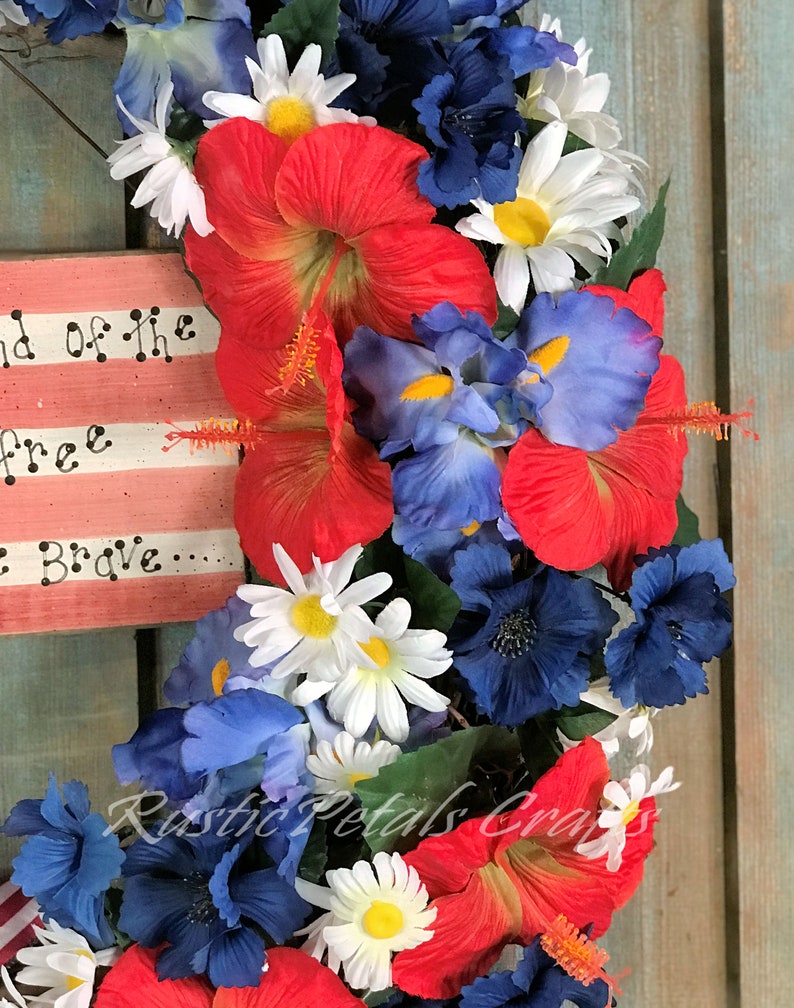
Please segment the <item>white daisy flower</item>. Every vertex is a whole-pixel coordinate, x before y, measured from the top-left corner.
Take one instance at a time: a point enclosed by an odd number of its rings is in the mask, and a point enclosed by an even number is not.
[[[588,690],[580,694],[580,699],[589,705],[615,715],[615,720],[592,737],[601,744],[606,756],[611,759],[619,752],[621,742],[628,739],[634,743],[634,754],[639,756],[649,752],[652,748],[654,735],[651,719],[659,713],[658,708],[649,708],[639,704],[627,709],[610,693],[608,677],[603,677],[590,683]],[[573,748],[580,743],[570,739],[557,728],[557,736],[564,750]]]
[[[332,743],[321,739],[317,745],[316,753],[307,756],[306,767],[315,777],[314,793],[321,798],[314,805],[315,812],[326,811],[339,802],[350,798],[358,781],[374,778],[381,768],[394,762],[401,753],[401,748],[382,739],[373,745],[363,741],[358,741],[347,732],[340,732]]]
[[[206,92],[203,97],[205,105],[224,118],[241,117],[258,122],[289,143],[315,127],[337,122],[361,121],[371,126],[375,121],[368,117],[360,118],[348,110],[330,107],[330,103],[356,80],[356,75],[346,72],[327,79],[319,72],[322,58],[321,46],[313,43],[306,47],[290,74],[282,39],[273,34],[257,40],[258,64],[246,56],[245,62],[253,84],[253,97],[238,94],[213,91]],[[205,125],[212,127],[222,120],[206,120]]]
[[[12,997],[13,1001],[9,1001],[4,997],[0,996],[0,1008],[26,1008],[27,1003],[25,999],[15,987],[5,966],[0,966],[0,979],[5,990]]]
[[[122,951],[117,947],[94,952],[84,937],[73,930],[61,927],[51,920],[46,927],[33,927],[41,944],[21,949],[16,954],[17,960],[25,966],[15,977],[17,983],[27,986],[47,989],[44,993],[27,998],[28,1004],[42,1004],[51,1005],[55,1008],[89,1008],[93,992],[96,966],[111,966],[119,957]]]
[[[283,589],[275,586],[243,585],[236,591],[240,598],[251,604],[251,621],[236,628],[234,636],[255,650],[250,659],[251,666],[259,667],[275,663],[269,674],[276,679],[295,674],[307,674],[318,686],[317,697],[326,691],[323,687],[338,680],[345,671],[365,657],[356,641],[367,638],[371,623],[361,606],[375,598],[391,585],[391,576],[385,573],[373,574],[348,586],[355,564],[364,549],[359,545],[353,546],[335,561],[323,563],[313,555],[314,569],[304,576],[280,544],[273,544],[273,554],[289,588]]]
[[[112,179],[120,180],[145,169],[150,169],[139,185],[131,201],[133,207],[139,208],[152,202],[150,213],[168,233],[180,234],[188,218],[199,235],[206,236],[215,229],[207,220],[204,193],[192,172],[193,154],[192,145],[179,143],[165,136],[168,111],[173,94],[173,84],[170,79],[161,85],[157,94],[154,123],[133,117],[117,96],[117,104],[139,131],[138,135],[119,142],[119,148],[108,157]]]
[[[611,256],[610,240],[620,241],[620,233],[613,221],[639,208],[640,201],[628,192],[628,179],[610,166],[603,153],[593,149],[578,150],[562,156],[568,128],[561,122],[552,122],[545,126],[529,144],[520,166],[516,199],[495,206],[478,199],[471,201],[480,212],[458,222],[457,230],[468,237],[503,246],[496,260],[494,279],[501,300],[519,313],[524,306],[531,277],[537,292],[546,291],[558,294],[575,286],[575,262],[579,263],[591,274]]]
[[[29,24],[29,20],[23,9],[13,0],[0,0],[0,28],[6,27],[7,22],[22,26]]]
[[[348,984],[352,989],[379,991],[391,986],[391,958],[394,953],[416,947],[432,937],[434,933],[429,928],[436,916],[436,908],[427,908],[428,894],[415,869],[407,866],[399,854],[375,853],[372,864],[360,860],[350,869],[340,868],[326,873],[330,894],[321,887],[309,886],[297,879],[296,888],[303,897],[319,905],[329,905],[331,909],[308,928],[297,933],[309,935],[303,949],[320,961],[326,954],[328,966],[336,972],[342,967]],[[313,894],[320,890],[319,898]]]
[[[366,636],[359,639],[358,644],[364,653],[335,683],[327,684],[327,704],[330,716],[356,738],[363,737],[375,717],[382,732],[394,742],[405,741],[409,732],[406,703],[414,704],[427,711],[438,712],[445,710],[450,700],[422,681],[440,675],[452,663],[452,652],[444,648],[446,636],[437,630],[407,629],[412,614],[410,605],[403,597],[391,601],[378,616]],[[320,695],[309,681],[295,691],[293,702],[301,704]]]
[[[645,799],[675,790],[680,786],[680,782],[672,782],[673,768],[668,766],[655,781],[651,782],[651,772],[647,765],[641,764],[633,769],[628,779],[621,782],[611,781],[604,787],[603,797],[608,806],[599,814],[598,825],[606,831],[594,840],[578,844],[575,851],[591,859],[596,859],[606,854],[608,871],[616,871],[620,868],[627,835],[627,827],[640,815],[640,803]]]

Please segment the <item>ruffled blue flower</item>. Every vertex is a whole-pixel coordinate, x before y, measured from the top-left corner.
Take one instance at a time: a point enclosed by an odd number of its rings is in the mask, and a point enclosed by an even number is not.
[[[52,19],[45,32],[50,42],[58,44],[67,39],[73,39],[90,34],[102,32],[114,17],[116,12],[116,0],[52,0],[27,0],[22,5],[31,23],[35,23],[39,17]]]
[[[657,708],[684,703],[686,698],[708,692],[703,664],[720,654],[730,643],[732,624],[731,612],[721,593],[735,586],[733,570],[720,539],[681,547],[675,545],[650,551],[648,557],[641,557],[633,577],[629,595],[637,621],[623,630],[608,646],[605,657],[612,692],[626,708],[639,704]]]
[[[570,65],[577,64],[577,56],[573,46],[558,40],[553,33],[541,32],[530,26],[480,27],[472,33],[472,37],[484,40],[492,53],[497,53],[507,59],[514,78],[518,78],[534,71],[548,67],[557,59]],[[500,3],[499,7],[503,8],[511,5]]]
[[[215,986],[258,986],[266,957],[264,932],[274,944],[283,944],[302,923],[310,908],[273,868],[249,867],[245,857],[251,853],[252,831],[239,835],[231,822],[225,836],[206,832],[181,836],[165,835],[152,845],[141,838],[130,847],[124,871],[126,881],[119,927],[147,949],[168,942],[169,946],[158,956],[157,971],[160,979],[176,979],[205,972]]]
[[[619,430],[627,430],[634,424],[641,409],[652,377],[658,369],[662,340],[651,335],[651,327],[627,308],[616,309],[611,298],[581,290],[564,293],[557,301],[548,292],[537,295],[522,313],[517,330],[505,341],[505,345],[522,349],[531,361],[539,365],[553,390],[550,400],[541,408],[541,429],[549,441],[596,452],[616,441]]]
[[[171,79],[174,86],[174,100],[189,112],[201,117],[212,118],[214,113],[203,103],[203,94],[209,90],[250,94],[250,79],[244,57],[256,58],[255,44],[251,33],[249,12],[243,0],[226,0],[223,4],[208,2],[186,8],[186,16],[196,9],[198,16],[187,16],[168,31],[166,25],[129,25],[126,30],[127,44],[126,55],[113,90],[133,117],[153,122],[155,115],[155,98],[158,84]],[[118,115],[125,133],[131,135],[139,132],[119,108]]]
[[[462,989],[459,1008],[560,1008],[564,1004],[572,1004],[580,1008],[600,1008],[613,1003],[606,983],[598,978],[586,986],[566,973],[540,946],[540,939],[536,938],[525,950],[523,956],[516,969],[511,972],[497,972],[477,979],[471,984]]]
[[[177,708],[164,708],[153,713],[146,718],[127,743],[113,745],[112,756],[116,776],[121,784],[130,784],[140,780],[147,790],[162,793],[175,805],[192,798],[202,788],[203,772],[186,772],[181,760],[181,748],[188,736],[184,723],[185,710]]]
[[[87,787],[82,782],[74,780],[64,784],[62,798],[54,775],[50,774],[45,799],[24,799],[14,807],[1,829],[5,835],[30,837],[13,863],[12,881],[21,887],[25,895],[36,899],[47,919],[52,918],[62,926],[72,928],[85,936],[95,948],[106,948],[116,941],[104,915],[104,896],[111,883],[119,874],[124,858],[117,839],[102,816],[91,812]]]
[[[451,33],[452,25],[447,0],[342,0],[335,52],[327,73],[352,72],[357,79],[335,102],[361,115],[376,115],[381,123],[401,121],[410,109],[410,103],[436,71],[440,61],[434,45],[435,38]],[[383,106],[388,102],[390,106],[388,112]]]
[[[575,579],[543,565],[527,579],[514,583],[510,553],[497,546],[473,546],[457,554],[452,569],[452,587],[461,599],[461,611],[450,636],[456,669],[461,673],[478,708],[498,724],[515,726],[541,713],[568,705],[576,706],[589,677],[588,657],[602,648],[618,616],[588,579]]]
[[[166,697],[173,704],[192,703],[211,700],[225,690],[230,678],[241,677],[254,681],[259,680],[268,670],[251,666],[249,660],[252,650],[234,637],[234,629],[250,619],[250,606],[234,595],[220,608],[212,611],[196,622],[196,634],[188,644],[178,664],[172,671],[163,688]]]
[[[508,58],[491,50],[486,37],[470,37],[449,49],[447,69],[433,77],[413,104],[433,148],[430,159],[420,165],[418,179],[420,191],[436,206],[456,207],[480,196],[492,204],[506,202],[515,198],[521,150],[515,143],[515,132],[525,132],[526,125],[516,108],[516,95]]]
[[[145,0],[118,0],[118,8],[116,16],[116,21],[119,26],[128,29],[134,26],[138,26],[160,31],[169,31],[176,27],[184,21],[185,15],[183,0],[165,0],[165,3],[150,3]]]

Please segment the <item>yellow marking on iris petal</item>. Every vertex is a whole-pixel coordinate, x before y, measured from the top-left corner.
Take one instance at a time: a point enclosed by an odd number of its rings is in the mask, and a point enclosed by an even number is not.
[[[528,361],[540,366],[544,374],[548,374],[552,369],[562,362],[567,353],[571,340],[569,336],[563,335],[553,338],[540,346],[527,355]]]
[[[454,389],[454,381],[451,376],[444,374],[432,374],[423,376],[405,387],[400,395],[400,401],[421,401],[436,398],[441,398],[451,394]]]
[[[294,96],[286,95],[272,99],[267,106],[264,119],[264,125],[271,132],[281,137],[288,145],[315,127],[316,121],[312,108],[303,100]]]
[[[365,931],[372,937],[378,939],[391,939],[402,930],[404,923],[404,918],[400,909],[392,903],[374,900],[363,917],[362,924]]]
[[[621,824],[625,826],[631,823],[636,818],[639,813],[639,800],[632,800],[623,811],[621,819]]]
[[[358,642],[360,647],[377,666],[381,670],[389,664],[391,657],[388,647],[381,638],[371,637],[366,643]]]
[[[214,666],[211,673],[211,679],[213,690],[216,696],[221,696],[223,687],[231,672],[230,664],[226,658],[221,658]]]
[[[536,246],[543,244],[551,227],[551,222],[545,210],[535,201],[524,197],[517,197],[514,201],[494,205],[494,221],[505,236],[525,247]]]
[[[473,535],[480,529],[481,525],[477,520],[473,520],[471,523],[466,526],[461,528],[460,531],[464,536],[468,537]]]
[[[310,594],[301,598],[294,603],[291,610],[291,618],[293,625],[298,632],[304,636],[319,639],[328,638],[334,631],[338,618],[322,609],[320,596],[316,594]]]

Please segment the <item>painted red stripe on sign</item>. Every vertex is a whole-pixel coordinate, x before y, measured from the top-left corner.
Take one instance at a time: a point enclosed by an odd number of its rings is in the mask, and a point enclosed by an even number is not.
[[[109,475],[74,472],[62,475],[21,477],[11,486],[0,485],[0,543],[59,539],[63,537],[96,536],[100,530],[105,536],[180,531],[187,529],[233,528],[233,489],[237,468],[232,466],[198,468],[135,470],[126,470]]]
[[[159,306],[187,308],[202,306],[202,298],[195,283],[185,271],[181,256],[177,254],[125,254],[113,256],[103,253],[101,257],[82,256],[0,263],[0,311],[9,312],[15,309],[32,314],[116,310],[151,307],[152,292],[156,290]]]
[[[169,364],[162,359],[150,359],[140,363],[134,360],[83,361],[78,365],[29,365],[14,367],[2,372],[3,397],[0,403],[0,426],[39,429],[44,428],[86,426],[97,423],[107,426],[114,423],[146,423],[230,415],[230,408],[224,397],[215,372],[212,353],[173,359]]]
[[[157,625],[161,623],[196,620],[212,609],[218,608],[234,593],[241,582],[240,575],[232,572],[222,574],[151,578],[121,579],[115,582],[64,582],[44,590],[40,585],[11,586],[3,589],[3,606],[0,610],[0,633],[26,633],[46,631],[72,630],[95,625],[96,608],[103,607],[102,627]]]

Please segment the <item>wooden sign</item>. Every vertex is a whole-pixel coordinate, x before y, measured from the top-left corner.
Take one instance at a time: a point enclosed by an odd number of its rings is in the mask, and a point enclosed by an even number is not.
[[[215,375],[213,357],[220,329],[176,254],[141,254],[0,262],[0,634],[150,624],[194,619],[222,604],[243,580],[243,560],[232,518],[236,455],[204,450],[191,454],[186,443],[164,452],[171,423],[187,430],[206,418],[231,414]]]

